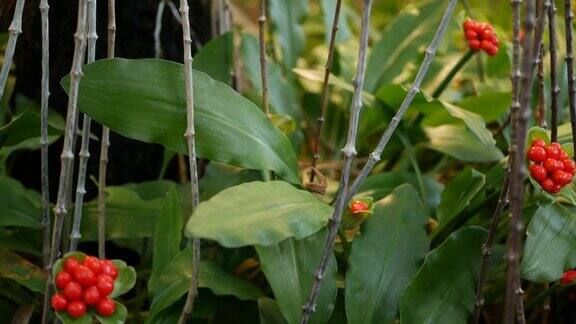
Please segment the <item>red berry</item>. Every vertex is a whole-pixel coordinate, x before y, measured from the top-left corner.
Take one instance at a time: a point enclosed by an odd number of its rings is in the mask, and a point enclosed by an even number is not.
[[[108,275],[104,274],[98,276],[96,286],[102,296],[106,296],[110,294],[113,291],[114,287],[114,279]]]
[[[465,35],[466,39],[471,40],[473,40],[477,38],[478,36],[476,32],[472,30],[466,30]]]
[[[69,300],[77,300],[81,298],[82,296],[82,288],[80,284],[78,282],[72,281],[64,288],[63,293],[65,297]]]
[[[56,294],[52,296],[51,301],[51,305],[54,310],[58,311],[62,311],[66,309],[68,304],[68,302],[64,296],[60,294]]]
[[[573,160],[569,159],[564,159],[563,161],[562,159],[563,167],[564,165],[563,170],[574,175],[576,168],[576,164]]]
[[[553,185],[551,192],[550,190],[550,193],[557,193],[561,191],[562,187],[560,184],[556,183],[554,183],[554,187]]]
[[[351,212],[354,214],[358,213],[367,212],[369,208],[367,204],[364,201],[360,200],[355,200],[350,204]]]
[[[470,49],[474,51],[476,51],[480,49],[481,48],[481,44],[480,41],[476,40],[470,40],[468,43]]]
[[[560,150],[563,150],[562,145],[557,142],[553,142],[549,145],[557,148]]]
[[[68,315],[74,318],[78,318],[83,316],[84,315],[86,311],[86,307],[84,303],[80,301],[73,301],[68,305],[67,310]]]
[[[532,178],[540,182],[547,178],[547,174],[546,170],[543,166],[534,164],[530,166],[530,174]]]
[[[63,267],[65,271],[72,274],[80,264],[80,262],[76,259],[73,257],[68,257],[64,262],[64,263]]]
[[[494,56],[498,54],[499,50],[495,45],[492,45],[487,49],[484,51],[490,56]]]
[[[547,158],[544,162],[543,166],[547,171],[550,174],[558,170],[562,170],[564,167],[562,162],[558,160],[550,158]]]
[[[550,145],[545,148],[546,152],[548,158],[557,159],[561,158],[560,157],[561,148],[560,150],[557,146],[551,145]]]
[[[544,191],[551,192],[549,193],[553,192],[555,185],[555,184],[552,179],[548,178],[545,178],[540,184]]]
[[[481,43],[481,47],[484,51],[488,52],[493,46],[493,45],[490,41],[486,40],[483,40]]]
[[[574,270],[567,270],[563,275],[561,279],[561,284],[564,285],[569,285],[575,282],[576,280],[576,271]]]
[[[545,149],[539,146],[533,146],[528,150],[527,155],[527,156],[530,161],[538,163],[546,160],[546,153]]]
[[[98,275],[102,273],[101,261],[97,258],[93,256],[88,256],[83,260],[83,265],[87,267],[96,275]]]
[[[58,273],[55,279],[55,284],[57,288],[61,290],[65,288],[73,279],[71,274],[65,271],[60,271],[62,272]]]
[[[96,286],[92,286],[85,290],[83,298],[84,302],[88,305],[96,305],[100,301],[101,297],[99,290]]]
[[[92,271],[86,266],[85,265],[81,265],[74,271],[74,276],[75,278],[82,286],[86,287],[94,285],[96,281],[96,277]]]
[[[111,279],[116,279],[118,276],[118,272],[116,267],[111,260],[102,260],[102,273],[105,274],[106,274],[113,278]]]
[[[540,139],[537,139],[533,141],[531,146],[533,147],[538,146],[544,148],[546,147],[546,142],[544,140]]]
[[[98,303],[97,309],[98,313],[105,317],[111,316],[115,312],[116,304],[111,299],[105,298]]]
[[[463,24],[463,28],[466,30],[470,30],[475,28],[476,25],[474,21],[469,19],[467,19]]]
[[[569,173],[564,171],[558,170],[552,174],[552,180],[556,183],[562,186],[564,186],[568,184],[572,181],[572,175]]]

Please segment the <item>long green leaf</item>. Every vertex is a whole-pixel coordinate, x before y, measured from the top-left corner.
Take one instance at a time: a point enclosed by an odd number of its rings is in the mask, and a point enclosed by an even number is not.
[[[283,64],[288,70],[295,66],[298,58],[305,46],[305,37],[302,25],[302,21],[308,10],[308,0],[293,0],[289,1],[281,0],[269,0],[269,10],[271,21],[274,27],[280,47],[282,50]]]
[[[33,291],[41,294],[44,290],[46,279],[46,274],[38,267],[32,263],[24,259],[17,254],[3,248],[0,248],[0,277],[8,278]]]
[[[324,242],[327,234],[326,229],[301,240],[287,239],[277,244],[269,246],[256,246],[256,250],[260,258],[262,268],[273,291],[279,307],[288,323],[292,324],[299,323],[302,307],[305,303],[309,295],[315,271],[322,254]],[[326,323],[330,317],[337,297],[336,279],[337,275],[336,260],[332,255],[325,274],[316,308],[310,320],[311,323]]]
[[[147,142],[158,143],[185,155],[187,151],[184,135],[186,125],[184,68],[181,64],[155,59],[128,60],[124,59],[107,59],[85,66],[83,79],[80,86],[79,107],[82,111],[101,124],[124,136]],[[196,115],[196,139],[198,156],[208,159],[246,168],[275,171],[281,178],[294,183],[299,183],[295,154],[287,138],[269,122],[263,113],[251,102],[237,93],[224,83],[212,79],[202,72],[194,71],[194,99]],[[66,78],[61,82],[65,87],[68,83]]]
[[[32,111],[26,111],[13,119],[11,122],[0,128],[0,149],[34,149],[40,147],[40,116]],[[63,131],[52,124],[48,124],[48,137],[49,143],[53,142],[59,138]]]
[[[20,183],[13,179],[8,177],[0,176],[0,226],[15,226],[33,228],[38,229],[42,228],[41,220],[42,214],[40,198],[36,193],[26,189]]]
[[[207,74],[212,78],[221,82],[231,85],[231,72],[233,65],[233,32],[230,31],[212,39],[200,49],[200,51],[194,56],[193,67],[196,70],[201,71]]]
[[[429,249],[430,241],[426,232],[426,225],[428,218],[427,211],[420,201],[416,198],[418,193],[411,185],[406,184],[399,187],[384,199],[376,203],[374,214],[363,224],[360,236],[355,238],[349,260],[349,266],[346,278],[346,307],[348,323],[395,323],[398,315],[400,296],[413,275],[417,272]]]
[[[472,132],[462,125],[443,125],[436,127],[428,127],[424,129],[430,141],[427,146],[432,149],[449,155],[464,162],[496,162],[504,158],[502,152],[496,147],[487,147],[474,136]]]
[[[269,182],[252,182],[233,187],[223,191],[206,202],[202,202],[193,216],[189,220],[184,234],[189,237],[196,237],[214,240],[227,247],[237,247],[251,245],[272,245],[290,237],[298,239],[311,235],[325,226],[333,209],[328,205],[319,201],[314,195],[306,191],[297,189],[285,182],[277,181]]]
[[[400,319],[402,324],[439,323],[447,324],[458,323],[466,323],[473,309],[476,283],[480,268],[481,246],[486,236],[486,230],[474,227],[460,229],[451,235],[441,245],[427,255],[424,264],[412,280],[401,297],[400,310]]]

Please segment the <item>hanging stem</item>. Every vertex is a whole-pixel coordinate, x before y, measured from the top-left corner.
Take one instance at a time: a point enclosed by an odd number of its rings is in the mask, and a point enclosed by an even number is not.
[[[551,121],[550,125],[552,141],[557,141],[558,125],[558,105],[560,89],[558,85],[557,64],[557,47],[556,24],[556,17],[555,19],[556,7],[554,1],[546,0],[545,5],[547,8],[549,31],[549,43],[551,78]]]
[[[54,263],[59,256],[62,236],[62,231],[64,222],[68,215],[67,204],[70,200],[69,196],[70,192],[71,174],[70,170],[73,169],[74,161],[74,155],[72,150],[76,125],[77,106],[79,87],[86,48],[86,19],[87,9],[86,0],[79,0],[78,9],[77,29],[74,35],[75,43],[73,62],[70,74],[70,85],[66,121],[63,149],[61,157],[61,166],[58,195],[56,205],[54,210],[55,214],[55,220],[53,229],[49,264],[47,268],[48,278],[47,277],[44,299],[42,322],[44,324],[48,322],[50,306],[49,302],[51,293],[53,288],[52,283],[52,267]]]
[[[14,55],[19,35],[22,33],[22,19],[25,0],[17,0],[16,4],[13,18],[9,28],[9,37],[5,52],[4,57],[2,68],[0,71],[0,99],[2,99],[4,92],[5,86],[8,78]]]
[[[185,135],[188,147],[189,165],[191,184],[192,208],[192,215],[199,204],[198,180],[195,141],[193,87],[193,70],[191,46],[192,42],[190,30],[189,9],[187,0],[180,0],[180,11],[182,20],[184,52],[185,73],[186,79],[187,119],[187,127]],[[200,239],[193,239],[193,265],[191,283],[188,292],[186,302],[179,319],[179,324],[184,324],[193,310],[194,303],[197,295],[199,270],[200,266]]]
[[[356,76],[354,82],[354,92],[350,110],[351,114],[348,132],[347,141],[342,150],[344,157],[344,163],[334,212],[331,217],[329,223],[329,229],[322,255],[319,265],[315,273],[310,295],[306,303],[303,307],[300,324],[306,324],[316,307],[316,303],[320,292],[322,282],[329,260],[333,253],[333,249],[335,240],[341,221],[342,214],[346,206],[345,196],[353,160],[357,153],[355,147],[359,117],[362,105],[362,92],[365,75],[370,16],[372,5],[372,0],[364,0],[363,5],[360,40]]]
[[[443,80],[441,83],[433,93],[432,96],[434,98],[438,98],[445,90],[451,82],[456,75],[473,56],[476,52],[470,50],[465,53],[449,72],[447,76]]]
[[[333,61],[336,39],[338,28],[342,0],[337,0],[333,21],[329,45],[328,56],[325,66],[325,73],[323,83],[321,101],[321,113],[317,120],[316,137],[313,146],[313,155],[312,168],[316,170],[318,159],[319,159],[320,143],[322,135],[322,127],[325,120],[328,103],[329,93],[329,79],[331,71],[333,65]],[[311,171],[310,182],[314,182],[315,173]]]
[[[346,192],[345,202],[348,202],[357,191],[368,175],[379,160],[390,139],[412,102],[415,96],[420,90],[420,86],[428,71],[430,65],[438,47],[445,33],[456,4],[457,0],[450,0],[445,10],[435,35],[432,41],[426,51],[425,57],[412,85],[400,107],[384,132],[377,146],[370,156],[367,162],[360,173]]]
[[[259,29],[259,43],[260,63],[261,71],[262,93],[262,98],[263,108],[264,112],[270,120],[271,116],[269,106],[268,81],[268,71],[266,59],[266,47],[265,38],[266,32],[267,12],[266,14],[267,9],[266,0],[260,0],[259,9],[260,15],[258,19]]]
[[[49,197],[49,168],[48,155],[49,151],[48,130],[48,105],[50,93],[49,88],[49,7],[48,0],[41,0],[39,8],[41,13],[42,45],[42,67],[41,90],[41,135],[40,139],[41,151],[41,179],[43,216],[42,220],[43,230],[43,247],[42,251],[43,261],[43,267],[45,268],[49,265],[50,252],[51,219]]]
[[[83,209],[83,200],[86,192],[85,185],[87,166],[88,161],[90,156],[89,149],[91,122],[91,118],[84,114],[83,117],[83,122],[81,148],[79,154],[79,165],[76,192],[76,197],[72,230],[70,237],[70,241],[69,252],[76,251],[78,242],[81,237],[80,229]],[[87,40],[88,44],[87,57],[87,64],[95,62],[96,50],[96,43],[98,38],[96,26],[96,21],[97,5],[96,0],[87,0],[88,4],[88,23]]]

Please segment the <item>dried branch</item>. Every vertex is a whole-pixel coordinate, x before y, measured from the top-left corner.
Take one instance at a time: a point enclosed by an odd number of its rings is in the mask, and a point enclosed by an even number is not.
[[[51,223],[51,219],[49,197],[49,168],[48,155],[49,151],[48,130],[48,106],[50,93],[49,88],[49,7],[48,0],[41,0],[39,8],[41,13],[42,53],[42,58],[41,99],[41,135],[40,139],[41,151],[41,179],[43,215],[42,219],[43,231],[43,247],[42,252],[44,269],[48,266],[50,257]]]
[[[364,83],[368,42],[370,17],[372,5],[372,0],[364,0],[361,23],[361,31],[356,76],[354,82],[354,92],[350,110],[351,113],[347,138],[347,142],[341,151],[344,156],[344,167],[342,171],[338,193],[335,204],[335,209],[329,221],[329,231],[325,243],[321,260],[315,273],[310,295],[305,305],[304,304],[300,323],[304,324],[307,323],[311,315],[315,310],[316,304],[320,291],[322,282],[329,260],[333,253],[333,247],[335,240],[341,221],[342,214],[346,206],[346,202],[345,197],[352,164],[357,153],[355,147],[358,125],[358,121],[362,106],[362,91]]]
[[[187,127],[185,135],[188,147],[189,167],[191,183],[192,209],[192,215],[199,204],[198,180],[196,154],[195,141],[193,86],[193,75],[192,52],[191,48],[192,42],[190,32],[189,9],[187,0],[180,0],[180,11],[182,20],[184,51],[184,56],[186,83],[187,115]],[[179,324],[184,324],[189,316],[192,312],[197,293],[198,285],[198,279],[200,264],[200,239],[193,239],[193,246],[194,251],[193,260],[193,266],[191,282],[188,292],[186,302],[179,319]]]
[[[390,139],[412,102],[415,96],[420,90],[420,86],[426,74],[438,47],[444,36],[455,6],[458,1],[452,0],[448,3],[435,35],[432,41],[426,51],[426,55],[412,85],[400,107],[383,134],[377,146],[370,156],[367,162],[356,179],[347,191],[345,201],[348,202],[357,191],[365,179],[379,160]]]
[[[77,29],[74,37],[75,41],[75,45],[72,68],[70,74],[70,86],[63,149],[61,157],[61,167],[57,202],[54,210],[55,214],[55,219],[52,237],[50,260],[48,267],[48,274],[44,299],[44,306],[42,320],[43,324],[48,323],[49,312],[50,306],[49,301],[52,290],[52,281],[51,270],[55,260],[59,257],[63,224],[68,215],[67,204],[70,200],[69,196],[70,192],[71,174],[70,170],[73,168],[74,160],[74,155],[72,149],[76,126],[77,104],[78,98],[79,86],[82,75],[82,69],[86,47],[86,19],[87,9],[86,0],[79,0],[78,11]]]
[[[260,15],[258,19],[259,29],[259,43],[260,63],[261,71],[262,93],[262,98],[263,108],[264,112],[268,118],[271,118],[271,115],[269,107],[268,80],[268,71],[266,59],[266,45],[265,41],[266,29],[267,16],[266,9],[267,11],[266,0],[260,0],[259,9],[259,13]]]
[[[13,59],[14,54],[16,47],[17,41],[19,36],[22,32],[22,19],[25,0],[18,0],[16,3],[13,19],[10,25],[9,30],[9,37],[5,52],[4,57],[2,68],[0,71],[0,99],[2,99],[4,92],[5,87],[9,74]]]
[[[566,60],[568,75],[568,93],[569,101],[570,117],[572,132],[572,137],[573,145],[576,145],[576,96],[576,86],[574,78],[573,55],[573,26],[572,24],[574,16],[572,9],[572,0],[564,0],[565,8],[565,20],[566,42],[567,54],[565,60]],[[574,155],[576,158],[576,149]]]
[[[558,125],[558,105],[560,89],[558,85],[557,64],[557,46],[556,23],[555,13],[556,13],[555,1],[546,0],[545,5],[547,8],[549,31],[549,43],[550,61],[551,93],[551,122],[550,124],[552,141],[557,141]]]
[[[329,100],[329,80],[332,67],[337,33],[341,8],[342,0],[337,0],[331,32],[327,61],[325,65],[325,73],[323,82],[321,102],[321,113],[317,120],[316,135],[312,153],[313,155],[312,168],[316,169],[317,164],[319,157],[320,145],[322,134],[322,128],[325,121],[326,113]],[[311,172],[310,180],[311,184],[314,180],[315,172]]]
[[[543,63],[544,57],[544,45],[542,41],[540,49],[538,52],[537,61],[537,86],[538,102],[536,107],[537,109],[535,113],[537,120],[537,124],[541,127],[546,128],[545,109],[544,84],[544,61]]]

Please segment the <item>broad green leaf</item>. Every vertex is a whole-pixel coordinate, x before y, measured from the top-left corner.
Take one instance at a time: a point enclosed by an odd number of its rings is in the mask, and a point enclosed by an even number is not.
[[[193,249],[190,247],[182,251],[167,265],[159,279],[158,283],[146,322],[149,323],[154,323],[154,319],[162,310],[176,302],[187,292],[191,281],[193,261]],[[216,264],[210,261],[202,261],[200,265],[199,282],[199,287],[208,288],[216,295],[232,295],[242,300],[256,300],[264,295],[258,289],[250,283],[232,275],[224,271]]]
[[[184,66],[178,63],[154,59],[129,60],[125,59],[109,59],[98,61],[84,67],[84,76],[80,85],[79,108],[99,123],[126,137],[137,139],[145,142],[158,143],[182,154],[187,153],[187,146],[183,135],[186,127],[186,112]],[[237,93],[224,83],[214,80],[202,72],[194,71],[194,91],[196,138],[198,156],[204,158],[246,168],[275,171],[282,179],[298,184],[296,157],[288,139],[268,121],[265,115],[251,102]],[[68,77],[61,82],[66,88]]]
[[[533,282],[540,282],[545,283],[555,281],[561,278],[564,271],[571,269],[576,267],[576,208],[572,206],[564,206],[555,202],[555,204],[543,205],[539,207],[529,223],[527,230],[527,235],[522,262],[522,277]]]
[[[97,319],[99,323],[106,324],[124,324],[128,313],[126,308],[121,303],[115,302],[116,306],[116,311],[112,315],[107,317],[101,316],[98,312],[94,311],[91,312],[96,319]]]
[[[0,176],[0,226],[15,226],[33,228],[38,229],[42,228],[41,220],[42,216],[42,211],[40,198],[34,193],[24,188],[20,183],[13,179],[8,177]]]
[[[486,236],[486,231],[480,228],[472,227],[458,230],[451,235],[439,246],[427,255],[423,265],[407,287],[401,298],[400,305],[400,320],[402,324],[439,323],[449,324],[456,323],[467,323],[473,309],[476,283],[480,268],[481,258],[481,246]]]
[[[491,122],[495,121],[503,115],[509,108],[511,100],[511,96],[510,92],[487,92],[478,95],[466,97],[457,103],[457,106],[479,115],[487,122]]]
[[[500,160],[504,157],[501,151],[494,146],[488,148],[484,145],[474,136],[472,132],[462,125],[444,125],[436,127],[428,127],[424,129],[426,134],[431,142],[427,146],[432,149],[449,155],[464,162],[495,162]]]
[[[416,61],[420,56],[420,50],[426,46],[433,37],[438,25],[440,12],[444,9],[445,1],[436,0],[432,0],[416,4],[410,3],[406,7],[393,21],[388,24],[382,34],[380,39],[374,46],[369,57],[366,77],[364,89],[369,92],[373,92],[382,84],[391,83],[404,71],[407,64]]]
[[[427,211],[417,197],[417,192],[409,183],[400,186],[385,198],[376,203],[373,215],[362,226],[360,235],[354,239],[350,256],[348,261],[349,265],[346,280],[346,307],[348,323],[395,323],[398,316],[399,303],[401,294],[412,277],[418,270],[429,249],[430,241],[426,232],[426,224],[428,220]]]
[[[154,291],[156,282],[164,269],[170,262],[180,251],[180,247],[183,224],[183,218],[178,196],[175,187],[172,186],[164,201],[162,213],[156,222],[153,243],[153,249],[152,272],[148,282],[149,291]]]
[[[32,111],[27,111],[14,118],[14,119],[9,123],[0,128],[0,149],[8,149],[12,150],[19,149],[35,149],[40,147],[40,127],[41,123],[39,115]],[[51,143],[58,139],[63,132],[62,130],[50,124],[48,126],[48,138],[50,143]]]
[[[329,44],[332,31],[332,27],[336,8],[336,1],[330,0],[319,0],[322,11],[325,30],[325,35],[326,43]],[[346,14],[347,9],[345,5],[346,4],[342,4],[340,15],[338,23],[338,30],[336,34],[336,43],[342,42],[346,40],[352,36],[352,33],[348,24]]]
[[[327,222],[332,212],[332,208],[328,205],[319,201],[314,195],[306,191],[297,189],[288,183],[280,181],[254,182],[239,185],[223,191],[208,201],[201,203],[197,210],[189,220],[184,234],[189,237],[195,237],[214,240],[226,247],[237,247],[251,245],[272,245],[290,237],[298,239],[311,235],[321,229]]]
[[[306,80],[313,81],[320,83],[323,83],[324,77],[324,71],[309,70],[309,69],[295,68],[291,71],[299,77]],[[335,75],[331,73],[329,77],[329,84],[352,93],[354,92],[354,88],[352,84]],[[363,99],[368,105],[372,104],[375,99],[374,95],[363,90],[362,95]]]
[[[109,297],[114,298],[122,295],[126,293],[131,290],[134,286],[136,281],[136,273],[134,268],[127,265],[125,261],[119,260],[112,260],[118,271],[118,276],[114,283],[114,290],[110,293]]]
[[[483,174],[471,168],[467,167],[467,168],[459,172],[456,176],[446,187],[442,194],[441,202],[437,210],[437,218],[441,225],[437,227],[436,232],[440,231],[450,224],[470,203],[470,202],[483,187],[486,181],[486,176]]]
[[[261,180],[261,172],[253,170],[246,170],[218,163],[210,163],[207,167],[203,176],[199,183],[199,188],[201,201],[207,200],[224,190],[243,183]]]
[[[79,318],[73,318],[70,316],[65,312],[56,312],[57,316],[61,320],[63,324],[91,324],[93,319],[92,315],[90,313],[86,313],[86,314]]]
[[[231,72],[233,64],[233,32],[231,31],[219,36],[211,40],[201,48],[199,52],[194,56],[193,67],[196,70],[201,71],[207,74],[212,78],[221,82],[231,85]]]
[[[287,323],[282,314],[275,300],[266,297],[258,298],[258,303],[260,318],[260,324],[283,324]]]
[[[290,238],[272,246],[255,246],[260,259],[262,269],[273,291],[279,307],[288,323],[299,323],[302,307],[306,302],[310,292],[315,271],[322,254],[324,244],[327,233],[325,229],[311,236],[298,240]],[[336,258],[331,256],[323,281],[315,312],[310,319],[310,323],[323,323],[327,322],[334,307],[337,295],[336,279],[338,272],[336,266]]]
[[[415,187],[419,187],[418,179],[415,174],[407,172],[395,171],[393,172],[385,172],[374,175],[367,178],[359,189],[358,194],[362,196],[370,195],[376,200],[383,198],[392,192],[397,187],[403,184],[408,183]],[[426,196],[420,198],[429,206],[435,208],[439,205],[441,193],[444,188],[445,187],[430,176],[422,176],[426,193]]]
[[[46,280],[46,275],[43,270],[32,263],[24,259],[17,254],[3,248],[0,248],[0,277],[7,278],[13,280],[19,284],[26,287],[31,290],[38,293],[43,293],[44,291]]]
[[[308,0],[293,0],[289,1],[281,0],[269,0],[269,7],[270,19],[273,25],[282,52],[283,64],[288,70],[295,66],[298,58],[305,46],[305,37],[301,22],[308,11]]]

